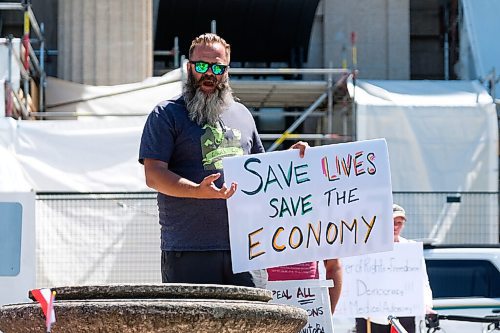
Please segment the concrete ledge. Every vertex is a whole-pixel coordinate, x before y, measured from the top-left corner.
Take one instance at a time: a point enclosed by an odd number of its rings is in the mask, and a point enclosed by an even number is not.
[[[179,284],[170,283],[166,284],[116,284],[106,285],[57,287],[51,289],[56,291],[56,300],[125,299],[210,299],[241,300],[266,302],[272,299],[272,292],[264,289],[236,286],[232,286],[209,284]],[[34,300],[30,293],[29,297]]]
[[[224,333],[246,332],[251,333],[266,333],[270,332],[297,333],[307,323],[307,314],[305,310],[296,307],[267,303],[271,298],[271,292],[263,289],[230,286],[182,284],[161,284],[159,285],[118,285],[69,287],[53,288],[57,293],[54,305],[57,320],[52,329],[53,333],[118,332],[122,333],[135,332],[156,332],[175,333],[179,332]],[[0,330],[8,333],[45,332],[45,319],[40,306],[36,302],[0,306]]]

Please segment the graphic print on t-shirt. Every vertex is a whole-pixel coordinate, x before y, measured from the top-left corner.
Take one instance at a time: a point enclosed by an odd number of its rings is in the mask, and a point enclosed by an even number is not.
[[[222,169],[222,158],[227,157],[243,155],[243,150],[240,143],[241,133],[238,129],[232,129],[222,124],[218,124],[216,127],[207,124],[202,127],[206,131],[201,137],[201,144],[203,160],[202,159],[204,170],[213,170]]]

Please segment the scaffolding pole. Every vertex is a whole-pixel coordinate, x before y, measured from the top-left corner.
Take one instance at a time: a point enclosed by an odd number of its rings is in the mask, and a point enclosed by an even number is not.
[[[270,152],[274,151],[278,147],[282,144],[283,141],[287,139],[298,126],[306,119],[308,115],[318,108],[324,100],[328,97],[328,93],[323,93],[296,121],[276,140],[268,150]]]
[[[24,29],[23,38],[24,56],[23,60],[24,70],[29,74],[25,76],[23,81],[24,89],[25,106],[26,110],[29,110],[29,94],[30,96],[29,85],[30,79],[29,75],[30,65],[29,67],[30,51],[31,46],[29,38],[30,28],[30,21],[29,8],[32,3],[28,0],[23,0],[24,14]]]
[[[328,96],[327,109],[327,133],[329,134],[333,133],[333,81],[333,77],[331,73],[328,74],[327,89]],[[332,67],[331,63],[329,67]]]
[[[395,330],[398,333],[408,333],[407,331],[401,324],[397,318],[391,315],[387,317],[391,325],[391,331]]]
[[[336,134],[330,134],[308,133],[302,133],[298,134],[294,133],[289,133],[284,140],[337,140],[344,141],[349,138],[349,136]],[[282,134],[258,134],[262,140],[272,140],[277,139],[282,137]]]
[[[40,50],[40,75],[39,98],[39,109],[37,110],[44,112],[45,110],[45,92],[46,84],[45,63],[45,59],[44,61],[45,53],[45,42],[44,38],[42,38],[41,37]],[[44,25],[42,22],[40,28],[41,36],[43,37],[44,32]],[[36,59],[36,56],[33,57]]]

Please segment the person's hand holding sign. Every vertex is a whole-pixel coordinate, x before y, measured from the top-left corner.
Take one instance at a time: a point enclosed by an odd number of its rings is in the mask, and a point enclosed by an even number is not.
[[[299,141],[298,142],[294,144],[289,148],[292,149],[298,149],[299,151],[299,155],[302,159],[304,157],[305,151],[306,148],[310,146],[309,145],[307,142]]]

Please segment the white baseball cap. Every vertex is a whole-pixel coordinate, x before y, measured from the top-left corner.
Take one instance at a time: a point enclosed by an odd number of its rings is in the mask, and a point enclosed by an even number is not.
[[[398,217],[402,217],[406,220],[405,210],[400,206],[396,204],[393,204],[393,218]]]

